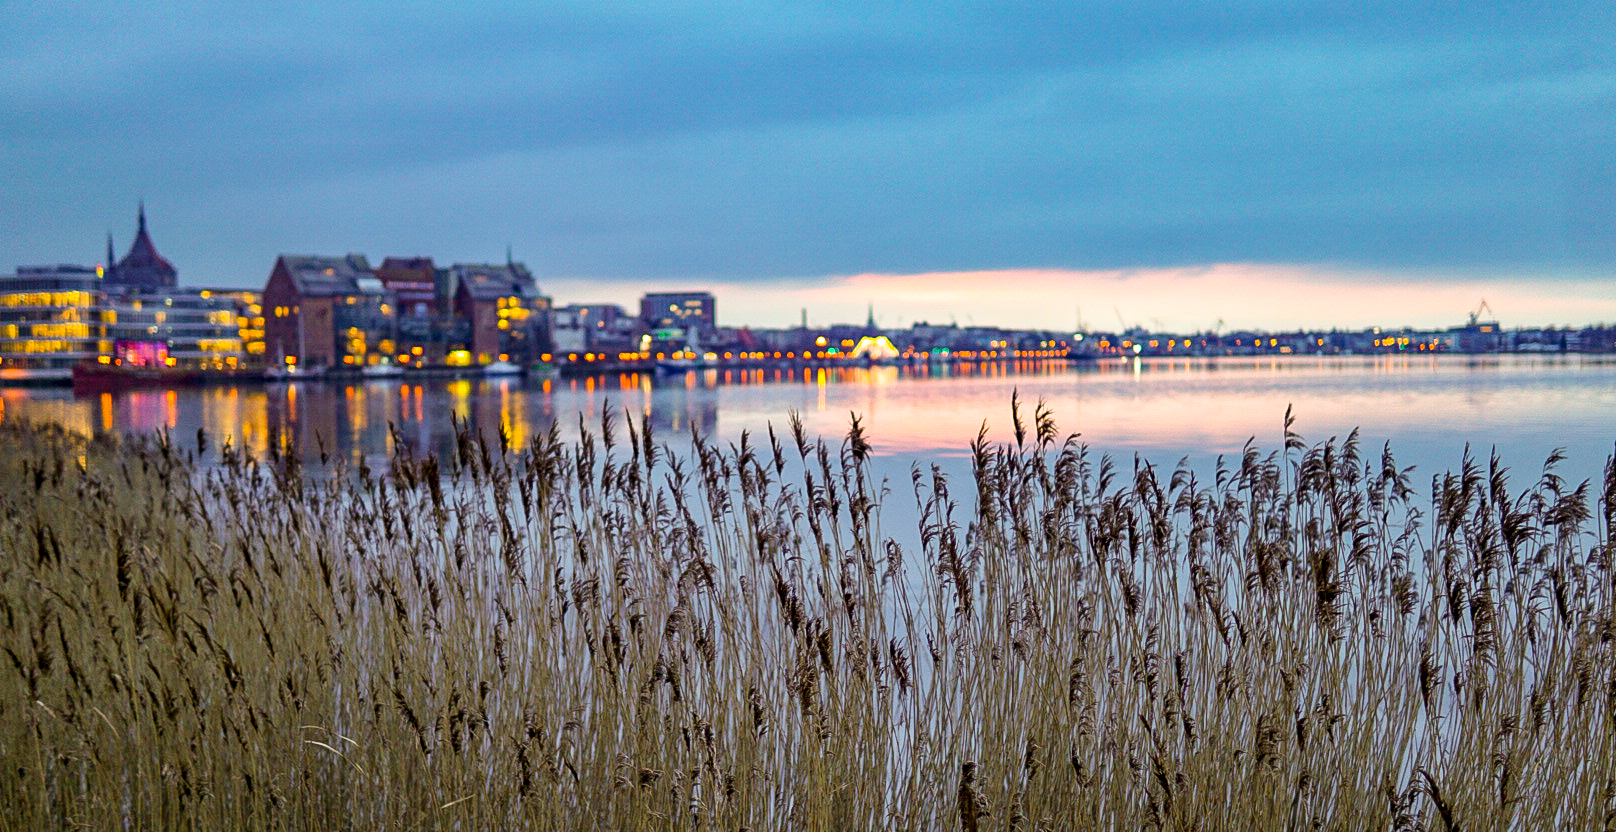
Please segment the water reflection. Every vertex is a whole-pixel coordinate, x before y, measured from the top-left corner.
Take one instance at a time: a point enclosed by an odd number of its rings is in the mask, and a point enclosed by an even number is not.
[[[261,458],[276,438],[311,462],[382,465],[400,440],[423,452],[453,453],[453,427],[459,423],[522,447],[554,426],[566,439],[576,438],[581,422],[594,428],[607,408],[648,420],[661,440],[695,433],[729,442],[745,432],[783,431],[790,412],[799,414],[810,433],[839,438],[857,413],[879,454],[906,459],[962,455],[984,425],[994,441],[1011,441],[1011,392],[1030,409],[1041,398],[1052,411],[1062,434],[1076,431],[1096,449],[1126,456],[1136,451],[1163,463],[1237,452],[1250,437],[1267,450],[1279,446],[1284,410],[1293,406],[1299,431],[1312,442],[1360,428],[1367,448],[1391,439],[1402,456],[1429,467],[1452,467],[1465,443],[1503,448],[1516,466],[1534,468],[1555,446],[1569,449],[1579,477],[1595,476],[1616,435],[1607,422],[1616,408],[1616,364],[1582,357],[1189,359],[1110,361],[1074,366],[1058,362],[988,363],[947,366],[706,370],[661,377],[638,373],[574,380],[446,379],[299,384],[104,393],[78,399],[67,389],[0,389],[0,419],[20,418],[57,423],[70,430],[192,434],[199,428]]]

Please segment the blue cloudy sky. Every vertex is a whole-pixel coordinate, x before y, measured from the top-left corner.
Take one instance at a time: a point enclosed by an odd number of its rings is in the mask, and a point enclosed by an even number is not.
[[[0,0],[0,265],[100,261],[109,230],[121,253],[132,237],[136,202],[145,199],[155,240],[189,284],[262,285],[278,252],[434,256],[440,263],[503,260],[508,243],[559,302],[630,301],[648,287],[714,289],[724,321],[761,325],[862,319],[868,302],[890,326],[922,318],[1057,327],[1138,323],[1168,327],[1455,324],[1485,296],[1506,325],[1616,320],[1616,3],[1410,2],[1403,0],[1183,3],[558,2],[510,4],[118,2],[76,5]]]

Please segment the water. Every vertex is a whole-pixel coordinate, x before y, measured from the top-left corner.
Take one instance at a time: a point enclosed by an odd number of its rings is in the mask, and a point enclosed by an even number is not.
[[[737,442],[743,430],[763,441],[771,424],[789,446],[788,414],[799,413],[808,432],[839,442],[855,413],[866,430],[884,474],[900,480],[915,462],[960,470],[972,440],[985,425],[991,442],[1013,442],[1010,396],[1018,395],[1028,424],[1039,399],[1051,409],[1061,436],[1077,431],[1095,452],[1171,466],[1186,456],[1194,467],[1208,469],[1218,455],[1237,455],[1249,439],[1265,452],[1282,446],[1285,408],[1295,413],[1294,429],[1311,444],[1359,430],[1366,457],[1390,441],[1401,465],[1416,465],[1415,481],[1457,467],[1467,442],[1483,460],[1494,446],[1522,485],[1557,447],[1566,450],[1560,473],[1573,481],[1598,477],[1616,439],[1616,361],[1579,356],[1385,357],[1138,360],[1071,366],[1061,362],[964,365],[956,368],[708,371],[658,379],[646,374],[549,381],[515,379],[391,381],[224,387],[77,396],[65,389],[0,389],[0,418],[49,421],[77,431],[169,432],[188,442],[199,429],[263,457],[273,436],[285,436],[310,463],[383,466],[399,436],[422,451],[452,454],[454,422],[470,423],[493,438],[502,428],[518,446],[556,425],[565,438],[578,435],[580,416],[594,432],[607,408],[650,420],[659,439],[678,443],[693,430],[718,442]]]

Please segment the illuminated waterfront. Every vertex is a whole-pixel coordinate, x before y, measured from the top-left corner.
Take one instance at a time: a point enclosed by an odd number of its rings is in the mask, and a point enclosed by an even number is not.
[[[1448,356],[1109,361],[1075,367],[1061,362],[965,365],[944,369],[879,367],[820,370],[710,370],[659,378],[643,373],[548,381],[514,378],[412,382],[382,381],[135,391],[78,397],[64,388],[0,390],[0,418],[55,422],[72,430],[147,433],[164,429],[189,442],[198,430],[262,457],[273,437],[284,437],[312,464],[321,458],[380,467],[399,437],[421,449],[451,452],[454,422],[472,423],[493,441],[503,429],[516,446],[555,426],[565,438],[577,436],[579,419],[596,424],[607,407],[649,419],[660,440],[677,442],[692,430],[717,441],[736,442],[744,430],[763,437],[771,424],[783,435],[790,412],[799,413],[810,433],[839,439],[856,412],[889,471],[905,470],[909,463],[961,457],[985,422],[992,441],[1013,442],[1008,401],[1015,390],[1029,413],[1040,398],[1052,409],[1062,436],[1077,430],[1095,451],[1171,465],[1187,455],[1197,465],[1240,450],[1249,437],[1265,452],[1280,447],[1284,409],[1294,407],[1297,429],[1310,443],[1343,436],[1357,426],[1366,450],[1390,440],[1402,464],[1417,464],[1422,475],[1455,467],[1466,442],[1483,458],[1494,444],[1512,468],[1532,475],[1551,450],[1563,446],[1570,458],[1561,467],[1568,478],[1596,477],[1616,435],[1608,423],[1616,407],[1616,362],[1586,357],[1466,357]]]

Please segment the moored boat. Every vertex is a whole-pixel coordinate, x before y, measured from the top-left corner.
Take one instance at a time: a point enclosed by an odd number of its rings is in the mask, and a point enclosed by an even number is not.
[[[678,374],[693,370],[700,370],[716,366],[716,362],[709,361],[703,357],[680,357],[655,360],[654,367],[657,372],[668,374]]]
[[[522,367],[509,361],[499,360],[483,366],[483,374],[486,376],[501,376],[518,375],[523,372]]]
[[[361,370],[361,375],[367,379],[380,379],[396,377],[403,375],[404,371],[402,367],[396,364],[388,363],[382,363],[364,366]]]
[[[75,365],[72,370],[72,381],[75,391],[110,391],[126,389],[157,388],[184,386],[199,384],[207,379],[207,373],[200,369],[160,366],[143,366],[124,363],[103,363],[85,361]]]
[[[271,381],[289,381],[312,380],[322,376],[324,368],[317,367],[307,368],[297,365],[283,365],[269,367],[264,374],[265,378]]]

